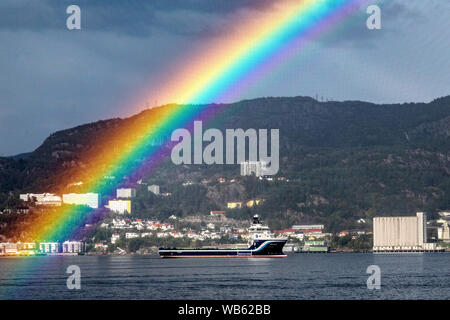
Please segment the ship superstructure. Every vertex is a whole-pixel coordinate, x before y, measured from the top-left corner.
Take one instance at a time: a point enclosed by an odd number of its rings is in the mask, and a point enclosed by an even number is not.
[[[248,228],[249,236],[249,247],[246,249],[178,249],[159,248],[159,253],[162,258],[280,258],[288,256],[282,251],[282,249],[287,240],[286,238],[276,238],[270,231],[269,227],[261,223],[258,215],[253,216],[253,224]]]

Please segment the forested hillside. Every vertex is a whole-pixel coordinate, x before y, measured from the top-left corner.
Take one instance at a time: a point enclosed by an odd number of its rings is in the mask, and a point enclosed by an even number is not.
[[[325,223],[330,230],[356,227],[357,218],[370,218],[376,215],[411,214],[417,211],[425,211],[432,217],[439,209],[450,209],[450,96],[427,103],[380,105],[357,101],[337,102],[321,102],[305,97],[288,98],[263,98],[243,101],[220,107],[220,111],[211,122],[203,124],[205,128],[212,127],[223,130],[227,128],[278,128],[280,132],[280,170],[276,177],[286,177],[289,181],[261,181],[253,177],[240,178],[238,165],[189,165],[175,166],[168,160],[142,178],[144,182],[160,184],[162,191],[172,193],[167,197],[156,197],[141,190],[134,204],[134,215],[165,218],[172,214],[180,215],[207,214],[212,209],[225,209],[227,201],[243,201],[256,198],[264,199],[262,205],[249,209],[232,210],[229,214],[245,217],[256,211],[264,215],[273,228],[284,227],[295,223],[318,222]],[[60,193],[68,190],[59,183],[62,179],[69,181],[74,172],[82,170],[90,171],[89,154],[100,154],[105,157],[115,156],[114,147],[106,144],[108,137],[125,128],[129,129],[152,119],[167,106],[145,111],[128,119],[105,120],[54,133],[36,151],[18,158],[0,158],[0,209],[13,205],[18,193],[24,191]],[[227,183],[217,183],[218,177],[226,177]],[[130,141],[140,138],[129,134]],[[188,181],[193,182],[191,186],[181,186]],[[121,183],[117,180],[104,183]]]

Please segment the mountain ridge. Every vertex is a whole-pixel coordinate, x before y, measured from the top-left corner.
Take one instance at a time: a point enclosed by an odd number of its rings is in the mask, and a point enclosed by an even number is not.
[[[450,100],[450,96],[445,96],[428,103],[380,104],[357,101],[336,101],[320,102],[309,97],[269,97],[245,100],[229,104],[221,104],[220,115],[204,125],[204,129],[214,127],[222,130],[226,128],[280,128],[280,172],[277,176],[284,176],[294,181],[289,185],[277,184],[277,189],[263,183],[264,187],[249,178],[241,179],[237,188],[245,198],[259,197],[267,199],[259,210],[266,213],[275,225],[286,225],[275,221],[285,219],[288,223],[312,219],[330,224],[353,226],[349,221],[359,217],[370,217],[384,212],[389,215],[400,212],[410,213],[416,210],[429,211],[432,215],[438,210],[450,207]],[[146,122],[168,106],[161,106],[146,110],[127,118],[117,118],[102,120],[53,133],[35,150],[25,157],[17,158],[0,158],[0,192],[4,194],[29,191],[38,192],[63,192],[58,183],[63,178],[69,180],[74,171],[89,167],[85,160],[89,154],[100,153],[109,154],[103,143],[118,132]],[[188,195],[179,186],[184,181],[239,176],[238,166],[176,166],[166,161],[148,177],[143,177],[145,181],[157,183],[167,190],[176,190],[175,196],[179,195],[172,208],[183,215],[199,212],[206,214],[209,209],[224,209],[224,202],[239,197],[239,193],[214,184],[198,187],[205,199],[191,203]],[[137,207],[137,211],[147,212],[152,209],[144,202]],[[131,130],[129,141],[138,139]],[[200,106],[184,106],[191,109]],[[162,204],[157,211],[163,212]],[[249,214],[245,209],[241,214]]]

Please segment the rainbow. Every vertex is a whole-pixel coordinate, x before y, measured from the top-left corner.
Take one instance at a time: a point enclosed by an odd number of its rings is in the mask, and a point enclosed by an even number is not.
[[[207,121],[215,117],[224,105],[211,103],[231,100],[251,84],[268,74],[272,69],[285,61],[309,42],[360,8],[368,0],[301,0],[299,1],[278,1],[273,4],[274,8],[242,23],[236,23],[235,27],[218,40],[211,40],[211,44],[194,52],[189,61],[182,61],[167,72],[174,76],[166,81],[163,87],[141,94],[138,100],[151,96],[172,101],[177,103],[149,110],[152,116],[150,120],[123,128],[117,133],[104,139],[101,143],[128,146],[123,150],[107,158],[104,154],[90,157],[84,160],[93,167],[86,172],[80,174],[80,179],[88,178],[91,183],[86,183],[82,192],[92,192],[107,196],[113,194],[116,186],[104,183],[104,176],[128,177],[128,183],[149,172],[165,159],[172,143],[169,138],[172,131],[182,127],[190,129],[194,119]],[[51,240],[64,240],[73,236],[92,214],[92,210],[85,210],[78,208],[64,208],[49,218],[34,222],[28,232],[36,241]],[[162,147],[148,143],[157,137],[167,137]],[[131,142],[125,138],[131,135],[140,137]]]

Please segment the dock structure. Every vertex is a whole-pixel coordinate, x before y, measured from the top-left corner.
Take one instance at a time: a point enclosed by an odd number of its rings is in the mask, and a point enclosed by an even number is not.
[[[330,252],[330,248],[327,242],[326,241],[316,240],[309,240],[304,242],[304,245],[300,247],[299,253],[326,253]]]

